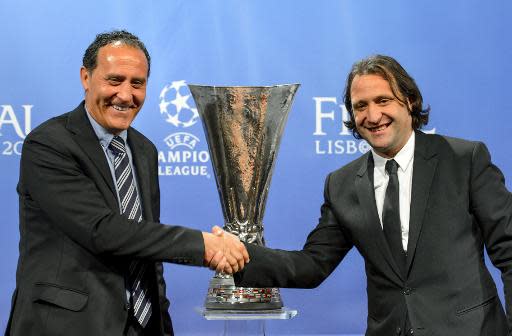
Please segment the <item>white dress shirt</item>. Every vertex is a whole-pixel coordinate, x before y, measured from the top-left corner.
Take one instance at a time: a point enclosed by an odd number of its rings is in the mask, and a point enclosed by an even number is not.
[[[399,196],[402,243],[405,252],[407,249],[409,229],[410,210],[412,183],[415,140],[415,134],[414,131],[407,142],[401,150],[396,155],[393,159],[398,163],[399,167],[397,172],[399,183]],[[380,221],[382,228],[382,214],[385,195],[389,179],[389,177],[385,169],[385,165],[388,159],[380,156],[371,148],[374,162],[374,189],[377,208]]]

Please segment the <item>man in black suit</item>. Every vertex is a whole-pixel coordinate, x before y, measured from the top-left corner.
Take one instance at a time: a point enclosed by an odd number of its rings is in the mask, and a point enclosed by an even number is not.
[[[20,203],[20,252],[11,312],[6,335],[173,335],[172,326],[168,311],[169,303],[165,295],[162,261],[215,268],[220,263],[226,273],[240,270],[249,259],[245,247],[234,236],[220,237],[184,227],[159,224],[160,207],[156,148],[148,139],[130,126],[143,104],[150,70],[150,57],[143,43],[135,36],[125,31],[115,31],[98,35],[85,52],[80,74],[85,93],[85,100],[75,110],[47,121],[32,131],[27,137],[23,147],[18,188]]]
[[[356,137],[363,137],[372,147],[370,152],[328,175],[319,224],[309,235],[301,251],[285,251],[247,245],[252,262],[235,276],[237,285],[249,287],[289,287],[312,288],[318,286],[337,266],[351,248],[355,247],[364,258],[367,278],[368,311],[366,336],[412,335],[461,336],[504,336],[510,334],[512,320],[510,315],[512,282],[512,196],[505,186],[503,174],[491,162],[489,153],[484,144],[444,136],[423,134],[419,129],[428,122],[429,109],[424,109],[421,94],[413,79],[394,58],[378,55],[357,62],[349,73],[345,90],[345,105],[351,116],[347,124]],[[502,273],[508,319],[498,298],[496,287],[484,262],[484,245],[492,262]],[[223,235],[218,228],[216,234]]]

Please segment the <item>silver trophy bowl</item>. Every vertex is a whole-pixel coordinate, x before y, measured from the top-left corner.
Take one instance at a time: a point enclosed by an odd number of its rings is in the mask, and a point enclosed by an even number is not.
[[[300,84],[289,84],[262,87],[236,86],[232,87],[218,86],[189,85],[204,127],[214,170],[225,222],[224,230],[238,236],[241,241],[265,246],[262,220],[274,165],[281,138],[293,98]],[[210,282],[205,304],[205,309],[246,310],[280,309],[283,305],[278,288],[248,288],[235,286],[232,276],[217,272]]]

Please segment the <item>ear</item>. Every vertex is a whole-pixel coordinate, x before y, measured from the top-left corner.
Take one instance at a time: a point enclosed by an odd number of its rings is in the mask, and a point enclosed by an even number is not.
[[[407,100],[407,106],[410,114],[412,111],[412,105],[408,97]]]
[[[80,69],[80,77],[82,85],[85,91],[87,92],[89,87],[90,74],[88,70],[84,67],[82,66]]]

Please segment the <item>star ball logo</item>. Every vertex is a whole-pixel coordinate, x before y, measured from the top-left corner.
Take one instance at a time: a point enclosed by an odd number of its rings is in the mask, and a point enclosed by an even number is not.
[[[196,107],[192,106],[193,100],[186,84],[186,80],[179,80],[165,86],[162,90],[159,97],[160,101],[159,108],[167,123],[171,124],[176,131],[168,135],[164,140],[169,149],[168,151],[159,151],[158,159],[159,163],[159,175],[164,176],[203,176],[208,178],[212,177],[208,171],[209,152],[206,150],[200,150],[200,140],[195,134],[191,133],[190,128],[199,122],[199,115]]]
[[[23,105],[19,106],[7,105],[0,105],[0,135],[1,143],[0,154],[4,156],[21,155],[21,151],[24,140],[31,130],[31,117],[33,105]]]

